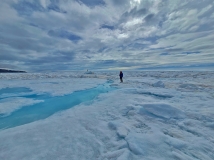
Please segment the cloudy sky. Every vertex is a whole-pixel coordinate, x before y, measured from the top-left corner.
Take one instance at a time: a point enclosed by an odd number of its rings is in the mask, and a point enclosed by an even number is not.
[[[129,69],[133,70],[148,69],[184,69],[188,68],[214,70],[214,0],[1,0],[0,11],[0,68],[16,69],[30,71],[47,71],[70,70],[122,70]]]

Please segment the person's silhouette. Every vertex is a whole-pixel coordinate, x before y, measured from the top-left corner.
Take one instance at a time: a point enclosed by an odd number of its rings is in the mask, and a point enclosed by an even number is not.
[[[120,77],[120,81],[122,84],[123,80],[122,77],[123,79],[123,72],[121,70],[119,76]]]

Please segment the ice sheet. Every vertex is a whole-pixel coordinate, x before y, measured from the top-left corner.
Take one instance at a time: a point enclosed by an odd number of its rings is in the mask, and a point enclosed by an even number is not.
[[[91,80],[102,82],[110,79],[114,81],[112,85],[118,89],[107,93],[101,94],[93,103],[87,104],[81,104],[65,111],[60,112],[44,120],[37,121],[21,126],[0,131],[0,159],[21,159],[25,160],[34,159],[91,159],[106,160],[110,159],[125,160],[139,160],[146,159],[150,160],[157,159],[167,160],[176,159],[183,159],[194,160],[199,159],[214,160],[214,136],[213,132],[214,116],[214,111],[213,107],[214,101],[214,72],[124,72],[124,83],[119,83],[119,78],[117,72],[100,72],[94,74],[97,76]],[[61,79],[53,77],[51,81],[58,82],[56,85],[67,82],[71,79],[66,77]],[[16,79],[7,82],[7,86],[15,86]],[[29,80],[28,88],[34,88],[29,84],[33,85],[34,80]],[[156,86],[160,80],[164,85],[164,87]],[[50,81],[47,77],[41,81]]]
[[[58,96],[68,94],[78,90],[82,90],[91,88],[95,87],[99,84],[105,83],[106,79],[90,78],[64,78],[60,79],[56,78],[49,78],[47,79],[41,79],[21,80],[8,80],[2,79],[0,85],[0,89],[11,88],[18,88],[23,87],[27,88],[31,90],[35,93],[37,94],[46,93],[50,94],[54,96]]]

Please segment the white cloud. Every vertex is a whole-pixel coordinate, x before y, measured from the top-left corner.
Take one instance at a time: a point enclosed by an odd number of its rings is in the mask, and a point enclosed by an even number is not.
[[[134,27],[136,25],[142,24],[143,22],[143,20],[139,18],[134,18],[136,19],[133,19],[127,22],[123,25],[125,29],[128,29]]]
[[[120,39],[127,38],[130,37],[126,34],[119,34],[118,37]]]
[[[24,15],[20,14],[18,10],[13,7],[13,4],[19,5],[20,0],[12,1],[14,0],[4,1],[1,3],[0,10],[0,20],[2,33],[0,33],[0,42],[5,50],[9,51],[11,55],[16,54],[20,59],[18,64],[23,66],[26,60],[39,60],[45,57],[57,58],[57,53],[62,52],[67,56],[72,55],[72,59],[80,63],[82,58],[90,63],[90,59],[94,61],[114,59],[113,60],[129,59],[129,62],[133,61],[133,65],[138,66],[136,63],[144,62],[151,63],[170,63],[170,58],[179,57],[179,62],[196,61],[200,62],[202,54],[185,56],[185,60],[182,60],[182,51],[199,51],[208,57],[213,58],[210,53],[213,49],[212,45],[213,39],[210,35],[213,35],[214,23],[214,14],[212,10],[211,0],[204,0],[203,2],[188,0],[176,0],[172,1],[168,0],[105,0],[105,5],[99,5],[92,7],[76,1],[60,1],[54,4],[59,8],[51,9],[50,5],[55,1],[45,0],[38,1],[42,9],[36,9],[37,5],[34,6],[35,1],[27,1],[33,5],[29,14]],[[47,33],[52,30],[73,34],[80,37],[79,41],[75,42],[69,39],[68,35],[63,37],[51,36]],[[160,52],[171,51],[170,55],[161,58]],[[27,12],[29,8],[23,8]],[[30,57],[24,56],[29,54]],[[147,59],[142,58],[147,56]],[[138,58],[138,60],[132,60]]]
[[[211,4],[209,5],[206,7],[205,7],[202,9],[201,10],[198,14],[198,16],[200,16],[207,12],[208,11],[212,8],[212,5]]]
[[[47,8],[47,6],[51,3],[50,0],[40,0],[40,4],[45,8]]]

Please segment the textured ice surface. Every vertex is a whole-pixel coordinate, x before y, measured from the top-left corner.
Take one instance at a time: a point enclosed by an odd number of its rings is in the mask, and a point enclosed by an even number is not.
[[[119,83],[118,72],[98,72],[92,75],[80,73],[20,74],[0,74],[1,83],[0,88],[5,88],[22,87],[29,88],[33,93],[43,95],[41,94],[48,93],[55,97],[76,91],[92,88],[109,80],[113,82],[112,86],[119,88],[110,92],[101,94],[92,102],[88,104],[80,104],[72,108],[57,113],[45,119],[0,131],[0,159],[5,159],[9,160],[20,159],[24,160],[43,159],[47,160],[58,159],[77,159],[86,160],[90,159],[105,160],[139,160],[146,159],[151,160],[155,159],[168,160],[176,159],[195,160],[214,160],[214,136],[213,132],[214,120],[214,85],[213,81],[214,77],[214,72],[124,72],[124,83]],[[153,86],[159,81],[163,82],[165,88]],[[10,96],[11,94],[24,96],[29,93],[6,93]],[[6,107],[8,103],[0,101],[0,105]]]
[[[139,113],[143,115],[147,114],[148,116],[148,114],[154,117],[167,119],[172,118],[173,118],[177,119],[184,118],[184,113],[178,109],[171,106],[167,104],[144,104],[142,108],[140,109]]]

